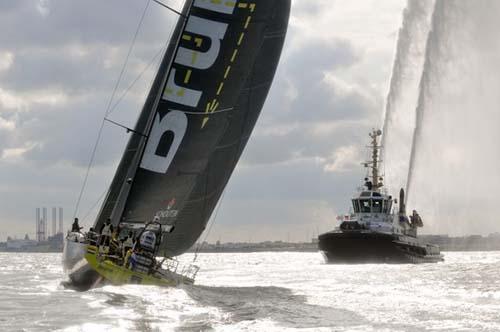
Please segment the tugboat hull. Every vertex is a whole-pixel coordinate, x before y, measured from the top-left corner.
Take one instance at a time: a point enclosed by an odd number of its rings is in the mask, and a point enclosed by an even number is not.
[[[444,260],[436,246],[425,244],[407,242],[400,239],[398,235],[372,232],[356,231],[350,232],[331,232],[323,234],[319,236],[319,248],[323,254],[327,263],[337,264],[384,263],[400,264],[431,263]]]

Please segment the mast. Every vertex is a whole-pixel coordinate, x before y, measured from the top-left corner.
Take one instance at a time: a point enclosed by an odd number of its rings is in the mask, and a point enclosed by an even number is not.
[[[383,186],[382,180],[379,176],[379,152],[381,147],[378,143],[378,139],[382,134],[382,130],[373,130],[369,135],[371,138],[371,143],[370,147],[372,151],[372,160],[365,165],[370,167],[372,172],[371,176],[371,180],[374,190],[378,190],[379,188]]]

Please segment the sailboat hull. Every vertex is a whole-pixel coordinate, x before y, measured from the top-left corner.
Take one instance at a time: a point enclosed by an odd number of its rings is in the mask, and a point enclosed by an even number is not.
[[[116,264],[114,261],[103,256],[98,256],[96,247],[92,246],[88,246],[88,250],[85,255],[85,259],[94,272],[98,273],[100,277],[107,282],[114,285],[134,284],[143,285],[151,285],[163,287],[173,287],[182,284],[194,284],[194,278],[190,278],[176,272],[162,269],[156,269],[150,273],[144,273],[132,270],[129,268]]]
[[[65,287],[73,289],[79,291],[86,291],[95,288],[103,286],[105,283],[105,281],[95,269],[83,258],[83,259],[76,264],[68,273],[69,280],[63,283]]]
[[[439,252],[436,246],[405,241],[396,234],[390,234],[373,232],[357,231],[345,232],[334,231],[319,235],[319,247],[327,263],[336,264],[384,263],[399,264],[433,263],[443,261],[443,257]]]
[[[85,259],[88,244],[84,243],[84,236],[80,233],[70,232],[66,237],[63,250],[63,258],[62,256],[63,269],[69,280],[63,283],[65,287],[81,291],[85,291],[100,286],[102,282],[102,278],[88,263]]]
[[[86,251],[86,245],[84,242],[84,237],[81,233],[73,232],[69,232],[66,237],[64,242],[63,251],[62,262],[64,271],[67,273],[82,259],[83,259]]]

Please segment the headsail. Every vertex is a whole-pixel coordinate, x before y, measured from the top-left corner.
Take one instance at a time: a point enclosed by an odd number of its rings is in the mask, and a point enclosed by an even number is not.
[[[203,231],[212,212],[246,144],[267,96],[278,63],[286,32],[290,8],[290,0],[215,1],[203,0],[191,0],[186,3],[159,71],[123,157],[95,225],[99,227],[107,218],[112,218],[113,223],[127,226],[140,225],[158,216],[162,224],[176,226],[175,231],[164,236],[163,251],[168,255],[178,255],[191,247]]]

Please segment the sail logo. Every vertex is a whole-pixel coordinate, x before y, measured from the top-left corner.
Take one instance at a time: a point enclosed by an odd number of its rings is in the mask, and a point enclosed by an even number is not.
[[[167,209],[171,209],[176,203],[176,199],[174,198],[173,198],[168,202]]]
[[[173,208],[176,203],[175,197],[169,201],[167,206],[165,210],[161,210],[156,212],[155,216],[159,217],[161,221],[161,219],[176,218],[177,216],[179,211],[178,210],[174,210]]]
[[[224,38],[228,28],[228,24],[196,16],[190,14],[181,37],[184,41],[189,42],[190,48],[179,46],[173,63],[180,65],[185,69],[171,68],[163,94],[162,99],[182,105],[197,108],[204,92],[188,88],[193,70],[206,70],[212,67],[220,55],[221,43]],[[174,158],[187,131],[188,119],[185,112],[175,110],[170,112],[160,119],[160,113],[156,113],[140,167],[156,173],[166,173]],[[228,1],[196,0],[192,6],[220,13],[232,15],[237,2]],[[180,80],[184,86],[176,84]]]

